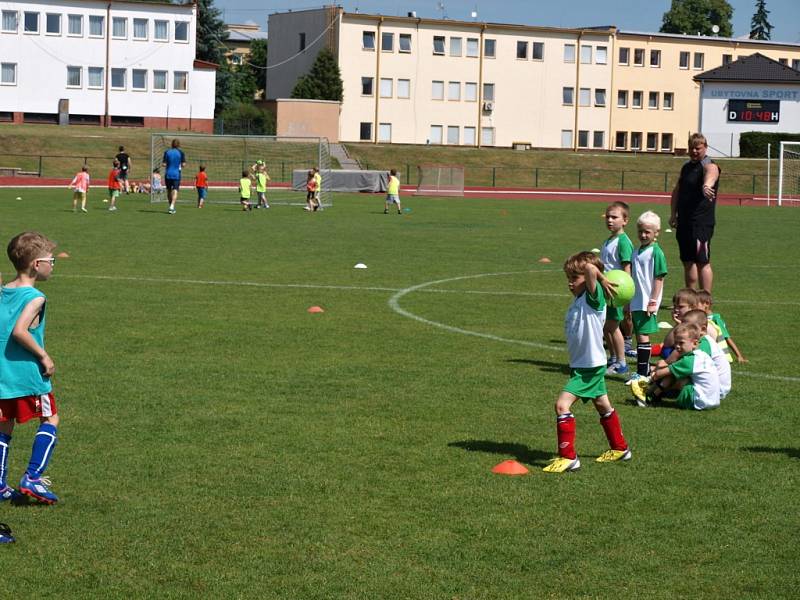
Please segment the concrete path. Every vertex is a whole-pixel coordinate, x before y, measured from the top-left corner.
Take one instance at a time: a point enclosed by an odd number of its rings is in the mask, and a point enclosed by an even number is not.
[[[349,156],[344,145],[339,143],[332,143],[330,146],[330,154],[339,161],[341,169],[350,170],[361,170],[362,168],[360,164]]]

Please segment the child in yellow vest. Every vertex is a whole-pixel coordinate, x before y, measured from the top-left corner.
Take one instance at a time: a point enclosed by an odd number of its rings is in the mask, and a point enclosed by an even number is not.
[[[252,210],[252,204],[250,200],[252,192],[252,181],[248,170],[242,170],[242,177],[239,183],[240,202],[242,205],[242,210],[247,211]]]
[[[390,204],[395,204],[397,208],[397,213],[401,214],[402,212],[399,193],[399,181],[396,169],[392,169],[389,174],[387,186],[387,194],[385,204],[384,214],[388,214]]]

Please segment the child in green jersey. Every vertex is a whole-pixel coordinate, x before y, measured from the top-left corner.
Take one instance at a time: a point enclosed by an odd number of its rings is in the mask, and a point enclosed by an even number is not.
[[[250,201],[252,190],[252,181],[248,170],[242,170],[242,177],[239,183],[240,202],[242,205],[242,210],[247,211],[252,210],[252,204]]]
[[[733,362],[735,356],[737,363],[747,363],[748,361],[733,340],[728,330],[727,325],[719,313],[714,313],[712,309],[713,303],[713,299],[711,293],[705,290],[698,290],[698,308],[706,313],[710,322],[716,327],[718,333],[715,339],[729,362]]]

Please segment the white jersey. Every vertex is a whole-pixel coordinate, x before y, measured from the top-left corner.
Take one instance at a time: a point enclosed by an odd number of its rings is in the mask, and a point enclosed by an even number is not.
[[[702,350],[696,349],[684,355],[668,367],[673,376],[679,379],[689,377],[694,388],[693,407],[697,410],[701,410],[718,407],[720,403],[720,382],[716,367],[710,356]]]
[[[606,316],[606,304],[602,287],[597,283],[594,297],[587,290],[573,300],[566,314],[565,321],[565,334],[569,356],[569,367],[574,368],[594,368],[606,364],[607,359],[603,343],[603,328]]]
[[[699,348],[708,354],[711,358],[717,370],[720,386],[720,399],[724,399],[730,391],[732,386],[732,376],[731,367],[726,356],[713,337],[709,335],[705,335],[701,341]]]
[[[632,275],[635,285],[635,293],[629,307],[633,311],[646,311],[652,292],[655,280],[660,277],[664,277],[667,273],[665,256],[658,243],[654,242],[646,247],[641,247],[633,253],[632,262]],[[655,299],[658,307],[660,306],[663,294],[663,285],[661,291]]]
[[[603,244],[600,254],[600,259],[604,266],[604,271],[607,272],[611,270],[621,270],[625,262],[631,263],[633,250],[632,242],[625,232],[620,232],[619,235],[613,236],[607,239]]]

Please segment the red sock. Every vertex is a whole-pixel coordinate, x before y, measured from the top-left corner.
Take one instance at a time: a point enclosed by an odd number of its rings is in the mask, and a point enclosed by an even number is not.
[[[600,417],[600,422],[603,428],[609,443],[611,449],[616,450],[626,450],[628,446],[622,432],[620,422],[617,414],[615,410],[612,410],[612,412]]]
[[[574,415],[570,413],[557,416],[557,428],[558,448],[559,456],[563,458],[576,459],[575,442],[575,435],[576,427]]]

